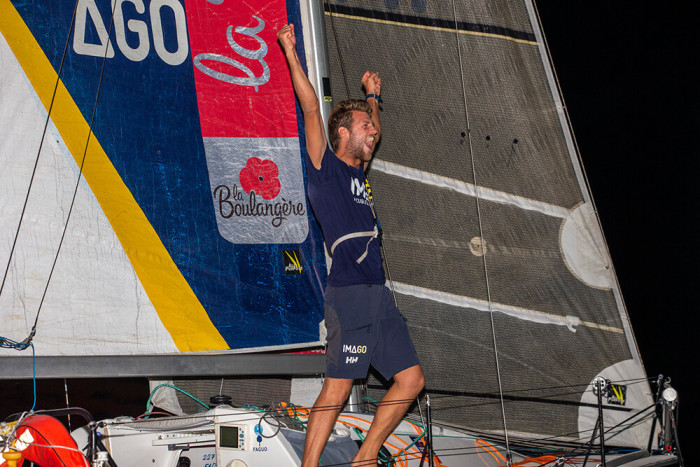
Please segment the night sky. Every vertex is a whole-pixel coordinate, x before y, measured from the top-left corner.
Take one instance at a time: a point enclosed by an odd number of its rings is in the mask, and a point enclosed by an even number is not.
[[[697,52],[696,25],[690,25],[693,17],[688,6],[679,7],[677,3],[656,4],[656,9],[647,8],[648,3],[596,1],[579,2],[539,1],[537,6],[593,195],[647,373],[651,377],[660,373],[672,377],[672,385],[679,391],[681,446],[687,466],[700,457],[692,453],[698,404],[697,345],[699,336],[694,299],[698,290],[697,275],[699,229],[694,210],[698,200],[697,176],[700,165],[696,139],[698,135],[700,94],[694,68]]]

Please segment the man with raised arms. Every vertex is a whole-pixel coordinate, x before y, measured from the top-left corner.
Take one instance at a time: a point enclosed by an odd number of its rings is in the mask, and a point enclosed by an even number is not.
[[[293,85],[303,113],[306,138],[309,200],[323,232],[325,243],[332,257],[332,265],[327,281],[324,310],[328,332],[326,377],[320,394],[311,412],[302,462],[302,467],[316,466],[341,409],[350,393],[354,378],[366,378],[370,364],[388,380],[393,378],[393,383],[380,404],[369,432],[351,465],[376,465],[378,453],[384,442],[424,386],[424,376],[404,319],[394,304],[391,292],[385,286],[385,279],[372,201],[369,196],[365,173],[381,133],[377,98],[381,90],[381,80],[377,73],[366,71],[361,80],[368,97],[364,100],[350,100],[341,102],[334,107],[329,117],[328,132],[333,151],[328,146],[318,98],[302,67],[296,52],[296,39],[293,25],[286,25],[277,34],[290,69]]]

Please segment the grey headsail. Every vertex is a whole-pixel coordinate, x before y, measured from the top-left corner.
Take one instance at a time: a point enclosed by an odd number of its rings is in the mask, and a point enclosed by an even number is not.
[[[534,7],[530,1],[476,1],[462,2],[349,0],[324,2],[334,101],[363,97],[358,79],[367,68],[382,76],[384,133],[370,171],[388,264],[399,307],[407,318],[427,376],[427,390],[433,396],[435,418],[476,429],[566,440],[589,440],[597,414],[591,383],[598,375],[610,380],[612,387],[605,399],[606,426],[616,426],[608,436],[610,444],[647,446],[650,391],[552,71]]]

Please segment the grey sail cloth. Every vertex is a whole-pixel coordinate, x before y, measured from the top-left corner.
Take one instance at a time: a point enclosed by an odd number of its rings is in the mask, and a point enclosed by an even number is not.
[[[382,139],[369,171],[377,213],[383,227],[385,251],[399,307],[405,315],[427,377],[427,391],[433,395],[434,418],[480,430],[503,432],[505,419],[509,431],[536,436],[589,440],[595,417],[591,381],[600,374],[625,387],[624,403],[606,400],[606,416],[621,422],[653,402],[610,260],[568,126],[531,3],[519,1],[432,2],[332,1],[324,2],[333,100],[362,97],[358,79],[365,70],[379,71],[382,81]],[[645,447],[649,424],[613,437],[621,444]],[[380,399],[382,383],[370,378],[370,396]],[[358,37],[362,37],[369,53],[358,53]],[[503,391],[499,394],[497,362]]]

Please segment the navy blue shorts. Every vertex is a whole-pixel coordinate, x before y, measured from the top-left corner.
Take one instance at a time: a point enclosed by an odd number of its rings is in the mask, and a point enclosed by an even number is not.
[[[362,284],[343,287],[326,286],[324,313],[328,336],[326,377],[352,379],[367,377],[370,364],[388,380],[396,374],[420,363],[411,339],[405,320],[394,303],[391,291],[383,285],[366,285]]]

